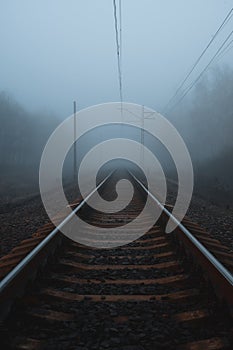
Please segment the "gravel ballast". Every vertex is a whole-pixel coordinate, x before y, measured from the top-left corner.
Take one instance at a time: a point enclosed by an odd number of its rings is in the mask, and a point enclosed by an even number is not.
[[[24,196],[21,192],[16,198],[12,196],[2,196],[0,203],[0,232],[1,242],[0,257],[6,254],[24,239],[26,239],[32,235],[37,229],[50,221],[50,220],[45,210],[39,193],[34,193]],[[196,195],[194,195],[187,214],[190,218],[211,233],[212,236],[217,239],[228,247],[230,251],[233,251],[233,209],[225,209],[212,204]],[[67,190],[67,196],[70,201],[76,199],[70,186]],[[174,203],[175,199],[175,193],[171,190],[168,197],[168,203]]]

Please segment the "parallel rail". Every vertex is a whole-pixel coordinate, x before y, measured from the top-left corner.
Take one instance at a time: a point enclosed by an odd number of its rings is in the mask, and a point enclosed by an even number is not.
[[[231,272],[208,250],[206,248],[190,231],[165,208],[159,201],[154,194],[148,191],[144,184],[131,173],[131,175],[134,179],[140,186],[147,195],[155,202],[158,207],[162,209],[163,216],[167,219],[171,219],[177,226],[176,231],[179,235],[178,239],[179,239],[183,242],[188,253],[192,255],[197,263],[202,267],[204,271],[208,273],[207,278],[211,281],[214,288],[218,296],[227,303],[230,308],[232,314],[233,312],[233,276]]]
[[[94,305],[103,304],[102,309],[96,306],[96,313],[102,313],[108,315],[108,304],[117,303],[123,314],[126,303],[137,303],[134,307],[138,309],[138,317],[142,319],[142,324],[149,322],[143,315],[144,308],[148,309],[148,314],[159,303],[163,303],[166,311],[168,303],[175,301],[177,310],[187,304],[187,310],[170,316],[172,321],[178,323],[181,330],[184,322],[190,329],[190,323],[197,322],[201,330],[201,322],[210,319],[209,308],[214,307],[215,303],[209,295],[208,282],[205,289],[198,290],[199,286],[193,285],[196,280],[192,281],[192,275],[187,276],[190,266],[183,268],[176,251],[177,244],[181,246],[183,253],[192,258],[192,266],[200,266],[203,271],[201,275],[211,283],[219,300],[219,306],[223,302],[227,304],[228,311],[232,311],[233,303],[233,277],[231,273],[208,249],[208,244],[213,244],[215,251],[218,245],[215,240],[204,236],[202,230],[197,230],[197,236],[187,227],[183,223],[179,223],[166,207],[161,204],[154,194],[150,193],[141,181],[130,172],[130,175],[140,193],[146,194],[163,211],[160,220],[162,226],[155,225],[146,235],[128,245],[109,250],[90,248],[66,240],[66,249],[58,254],[58,260],[51,271],[50,265],[43,273],[42,278],[49,286],[39,291],[38,302],[39,305],[41,298],[51,305],[51,310],[36,311],[30,305],[30,298],[24,297],[29,280],[35,279],[38,272],[52,254],[61,244],[63,238],[59,231],[70,219],[84,208],[80,215],[84,215],[92,224],[102,220],[101,214],[95,211],[86,213],[85,205],[90,197],[103,187],[107,190],[107,186],[112,177],[112,172],[83,200],[74,208],[73,212],[33,248],[0,282],[0,314],[2,321],[7,317],[14,323],[14,316],[10,311],[15,299],[21,297],[28,307],[30,316],[29,329],[36,318],[55,322],[59,321],[76,322],[73,315],[69,313],[69,303],[78,310],[81,303],[92,310],[88,303]],[[196,340],[178,348],[183,349],[231,349],[229,339],[215,336],[211,338]],[[115,216],[107,215],[102,227],[111,227],[112,223],[122,217],[129,221],[138,215],[142,204],[139,197],[132,203],[126,215],[119,213]],[[177,224],[177,229],[171,234],[164,234],[162,227],[169,218]],[[37,340],[24,338],[22,348],[37,348]],[[124,314],[118,317],[113,316],[110,322],[130,322]],[[226,318],[226,324],[220,334],[230,327],[228,318]],[[223,249],[219,255],[230,256]],[[192,308],[201,300],[199,309]],[[214,309],[210,312],[216,313],[216,321],[219,313]],[[204,237],[204,241],[199,240],[200,233]],[[210,323],[210,333],[215,333]],[[146,349],[152,347],[146,347],[147,341],[142,341]],[[160,316],[166,318],[165,310]],[[201,281],[203,277],[194,277]]]
[[[37,269],[42,267],[46,263],[48,258],[55,250],[61,243],[62,238],[58,235],[62,227],[71,220],[74,215],[76,215],[87,202],[106,182],[112,176],[113,172],[111,172],[105,179],[101,181],[96,188],[83,199],[71,213],[49,234],[16,265],[0,282],[0,320],[2,320],[6,317],[15,298],[20,297],[23,293],[24,288],[28,280],[32,280],[35,276],[37,272]]]

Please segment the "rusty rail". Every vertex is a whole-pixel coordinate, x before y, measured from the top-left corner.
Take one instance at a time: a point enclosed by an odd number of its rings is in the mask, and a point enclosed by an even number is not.
[[[114,172],[113,170],[105,179],[101,181],[99,185],[94,189],[81,202],[58,226],[53,229],[51,233],[47,236],[18,263],[0,282],[0,320],[3,320],[6,316],[15,298],[20,297],[23,293],[24,288],[28,281],[33,279],[36,274],[38,269],[46,263],[48,258],[55,250],[61,243],[62,238],[59,234],[60,230],[73,216],[79,212],[81,208],[85,205],[89,198],[101,188],[107,181],[112,175]],[[20,290],[18,287],[20,284]]]
[[[179,221],[175,217],[171,212],[162,205],[155,195],[148,191],[148,190],[141,181],[130,172],[130,174],[148,196],[162,209],[162,213],[165,217],[170,219],[177,224],[177,228],[175,229],[175,233],[179,233],[179,240],[181,240],[188,254],[193,256],[202,269],[203,269],[208,273],[206,276],[212,283],[218,297],[224,299],[230,307],[232,314],[233,312],[233,276],[229,270],[220,262],[216,258],[196,237]]]

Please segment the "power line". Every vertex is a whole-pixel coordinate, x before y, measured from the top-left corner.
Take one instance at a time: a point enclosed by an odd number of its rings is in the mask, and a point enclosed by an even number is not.
[[[174,109],[184,98],[194,86],[200,79],[212,63],[214,60],[219,54],[226,43],[232,35],[233,33],[233,29],[231,32],[220,47],[210,61],[207,65],[198,76],[195,80],[186,90],[176,104],[171,107],[171,109]]]
[[[226,25],[233,15],[232,12],[233,12],[233,8],[231,8],[231,9],[218,29],[201,54],[196,61],[191,69],[186,76],[177,89],[174,94],[169,100],[167,104],[165,106],[163,110],[164,111],[165,111],[174,98],[175,98],[183,86],[194,70],[206,52],[217,36],[223,28]]]
[[[224,49],[218,54],[217,59],[218,59],[217,62],[230,51],[233,47],[233,46],[229,46],[233,43],[233,38]]]
[[[120,58],[121,70],[121,74],[122,72],[122,5],[121,0],[119,0],[119,15],[120,21],[119,19],[120,25]]]
[[[208,44],[196,61],[191,69],[185,78],[179,86],[175,93],[170,99],[164,108],[165,111],[169,105],[172,101],[177,95],[183,86],[194,70],[206,52],[217,36],[223,28],[228,22],[232,17],[233,7],[229,12],[220,26]]]
[[[117,9],[116,2],[117,1],[113,0],[114,14],[115,27],[116,41],[117,56],[118,68],[119,87],[120,99],[122,104],[123,99],[122,94],[122,81],[121,62],[121,42],[122,38],[121,17],[121,1],[119,5],[120,11],[120,30],[118,31],[118,26],[117,13]],[[120,40],[119,37],[119,32],[120,31]]]

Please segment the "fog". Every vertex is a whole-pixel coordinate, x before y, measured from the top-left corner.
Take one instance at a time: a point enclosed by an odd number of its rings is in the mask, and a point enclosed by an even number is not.
[[[0,15],[0,40],[1,44],[0,89],[9,92],[24,106],[33,111],[42,108],[65,117],[72,113],[72,101],[77,100],[79,109],[100,103],[119,100],[113,9],[112,1],[106,0],[97,1],[89,0],[82,1],[72,0],[68,2],[63,0],[42,0],[38,2],[27,0],[2,0]],[[219,26],[232,6],[232,0],[175,0],[122,0],[122,51],[123,95],[125,101],[146,105],[160,111],[184,76]],[[202,65],[212,56],[225,34],[232,27],[229,23],[208,53]],[[232,56],[225,59],[231,62]]]
[[[59,123],[59,119],[53,115],[43,112],[32,113],[28,111],[10,95],[4,92],[0,93],[0,116],[1,120],[0,139],[0,167],[1,171],[0,186],[0,193],[10,193],[12,188],[12,193],[21,186],[25,192],[32,191],[38,191],[38,175],[40,158],[45,144],[50,134]]]
[[[205,195],[212,193],[211,198],[224,200],[227,202],[232,202],[233,194],[233,136],[233,69],[227,65],[222,67],[216,67],[208,73],[202,81],[198,84],[189,98],[185,101],[170,114],[172,120],[183,136],[190,151],[194,166],[196,178],[196,186],[200,191],[204,191]]]
[[[38,184],[38,171],[41,154],[49,136],[58,124],[73,113],[73,100],[77,101],[78,110],[97,104],[119,100],[117,61],[112,1],[103,0],[97,1],[56,0],[35,2],[27,0],[1,1],[0,24],[1,57],[0,64],[0,162],[2,178],[1,187],[5,189],[20,178],[24,182]],[[202,51],[208,43],[232,7],[232,1],[206,0],[175,1],[133,0],[122,0],[122,67],[123,101],[147,106],[161,112]],[[233,123],[233,50],[214,63],[190,92],[174,109],[165,112],[165,116],[175,125],[187,144],[193,161],[195,173],[195,190],[215,200],[227,198],[227,202],[233,202],[233,189],[232,180],[233,172],[232,157],[233,143],[232,139]],[[119,135],[122,131],[103,128],[94,131],[81,140],[77,146],[79,164],[86,151],[101,141]],[[144,139],[145,145],[156,154],[168,176],[175,178],[174,164],[162,147],[146,133]],[[203,69],[232,29],[232,18],[219,35],[187,82],[188,86]],[[122,133],[130,139],[140,141],[140,130],[129,128]],[[67,174],[71,174],[73,151],[71,149],[66,161]]]

